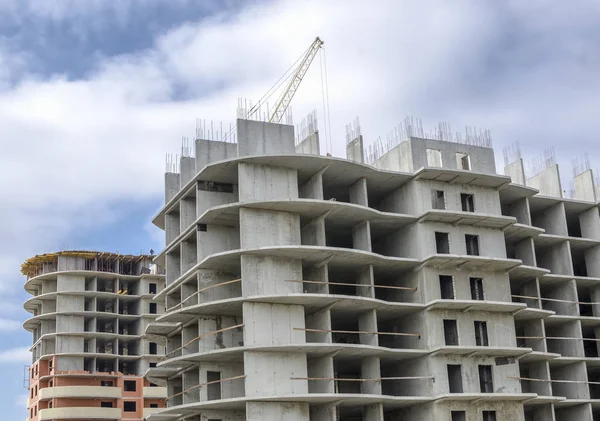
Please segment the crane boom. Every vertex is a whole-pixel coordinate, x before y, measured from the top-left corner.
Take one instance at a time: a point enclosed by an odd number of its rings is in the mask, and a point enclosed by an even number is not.
[[[295,71],[289,83],[283,92],[281,96],[277,101],[276,106],[269,120],[269,122],[279,123],[281,120],[308,69],[319,49],[324,43],[318,36],[313,42],[307,51],[301,62]]]

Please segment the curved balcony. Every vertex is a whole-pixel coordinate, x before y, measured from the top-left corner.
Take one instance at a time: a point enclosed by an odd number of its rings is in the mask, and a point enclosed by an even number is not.
[[[38,417],[40,421],[49,421],[69,419],[73,419],[78,420],[82,419],[97,420],[121,420],[121,408],[84,407],[66,407],[62,408],[40,409]]]
[[[160,299],[184,282],[192,278],[198,269],[226,270],[233,272],[240,270],[240,256],[245,255],[264,257],[298,259],[307,264],[317,265],[326,262],[349,269],[357,269],[369,265],[382,269],[399,273],[418,266],[420,260],[413,258],[403,258],[383,255],[363,250],[334,247],[299,245],[284,245],[282,246],[273,246],[250,249],[240,249],[212,254],[192,267],[168,285],[161,293],[157,294],[155,299]]]
[[[222,183],[238,183],[238,163],[247,163],[251,164],[283,167],[296,170],[299,182],[304,182],[327,166],[327,177],[335,180],[336,184],[350,185],[360,178],[364,178],[368,180],[370,192],[374,195],[381,197],[392,192],[410,180],[415,179],[442,181],[493,188],[500,188],[510,183],[510,177],[501,175],[476,173],[462,170],[429,168],[422,168],[415,173],[408,173],[375,168],[366,164],[339,158],[316,155],[291,154],[293,155],[263,155],[238,157],[212,163],[203,168],[164,205],[153,219],[153,223],[161,229],[165,229],[165,215],[179,200],[190,193],[198,180],[209,180]]]
[[[56,387],[46,387],[39,390],[40,400],[44,400],[58,398],[67,398],[71,399],[78,398],[121,398],[122,394],[122,389],[118,387],[90,386],[60,386]]]

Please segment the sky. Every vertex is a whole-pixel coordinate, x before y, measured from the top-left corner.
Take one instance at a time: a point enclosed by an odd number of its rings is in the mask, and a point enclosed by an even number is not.
[[[32,336],[20,327],[28,315],[21,307],[26,297],[19,265],[31,255],[63,249],[92,249],[130,253],[161,249],[164,242],[161,232],[149,222],[164,201],[165,153],[180,154],[182,137],[193,138],[197,118],[227,126],[235,121],[238,98],[257,101],[319,35],[325,42],[325,50],[318,55],[292,103],[294,123],[316,108],[322,136],[327,137],[326,120],[330,127],[333,156],[345,155],[345,126],[358,116],[367,145],[382,137],[408,115],[422,118],[427,129],[443,119],[456,131],[467,125],[491,130],[497,157],[497,171],[502,173],[502,149],[518,142],[526,162],[553,147],[566,190],[572,176],[572,160],[587,155],[594,170],[600,163],[599,139],[596,130],[600,105],[600,51],[596,46],[600,35],[600,4],[595,0],[552,1],[488,0],[375,0],[368,3],[350,0],[280,0],[264,1],[122,0],[0,0],[0,327],[0,364],[5,380],[0,387],[0,404],[8,421],[25,419],[26,391],[23,387],[24,368],[30,361],[28,350]],[[329,99],[329,107],[322,106],[325,91]],[[323,90],[322,75],[326,75],[328,89]]]

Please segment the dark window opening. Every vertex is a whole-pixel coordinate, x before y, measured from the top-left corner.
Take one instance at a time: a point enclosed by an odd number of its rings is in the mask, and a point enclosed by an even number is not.
[[[466,412],[464,411],[451,411],[451,421],[466,421]]]
[[[449,391],[451,393],[463,393],[462,377],[461,370],[461,365],[448,365],[447,368],[448,373]]]
[[[113,403],[111,402],[101,402],[101,403],[100,407],[105,408],[113,408]]]
[[[458,169],[467,170],[471,170],[471,167],[470,158],[468,154],[460,153],[456,153],[456,155],[457,165]]]
[[[136,390],[136,381],[127,380],[125,381],[124,382],[124,391],[129,392],[135,392]]]
[[[157,304],[155,303],[149,303],[149,313],[152,314],[157,314]]]
[[[437,253],[442,254],[450,254],[449,233],[435,232],[436,249]]]
[[[497,421],[496,415],[496,411],[482,411],[482,420],[485,421]]]
[[[150,362],[149,365],[150,368],[154,368],[157,367],[157,363],[155,362]]]
[[[470,279],[470,283],[471,295],[472,300],[484,300],[484,297],[483,282],[482,278],[468,278]]]
[[[205,224],[198,224],[197,227],[198,231],[205,232],[207,231],[207,225]]]
[[[157,284],[155,283],[149,283],[149,293],[152,294],[156,294],[157,292]]]
[[[221,373],[217,372],[207,371],[207,400],[214,400],[221,399]]]
[[[150,406],[150,408],[158,408],[158,404],[154,403],[151,403]]]
[[[48,404],[48,408],[51,409],[52,409],[53,405],[54,404],[50,401]]]
[[[474,212],[474,198],[473,194],[461,194],[461,201],[462,211],[469,212]]]
[[[53,387],[53,381],[52,379],[49,383],[49,387]]]
[[[101,386],[104,387],[113,387],[113,381],[101,381]]]
[[[124,412],[136,412],[136,402],[134,401],[125,401],[124,404]]]
[[[444,328],[445,344],[450,346],[454,346],[459,344],[458,339],[457,320],[451,320],[445,319],[447,320],[443,320]]]
[[[157,348],[157,344],[153,342],[150,342],[149,345],[149,353],[152,355],[156,355],[158,352]]]
[[[492,365],[480,365],[478,366],[480,385],[480,393],[493,393]]]
[[[474,321],[475,335],[476,342],[476,346],[489,346],[487,327],[487,323],[484,321]]]
[[[221,183],[209,181],[198,181],[198,189],[201,191],[209,191],[223,193],[234,193],[234,185],[229,183]]]
[[[471,255],[478,256],[479,254],[479,247],[478,236],[476,235],[471,235],[467,234],[466,236],[465,234],[466,249],[467,255]]]
[[[440,283],[440,287],[441,299],[453,299],[455,298],[453,281],[453,277],[448,275],[440,275],[439,278]]]
[[[432,197],[432,208],[435,209],[446,209],[445,196],[444,191],[438,190],[433,190],[431,191]]]

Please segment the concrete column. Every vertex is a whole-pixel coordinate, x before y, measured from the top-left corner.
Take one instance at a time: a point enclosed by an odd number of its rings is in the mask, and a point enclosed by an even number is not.
[[[363,138],[361,134],[358,137],[347,143],[346,148],[346,158],[349,160],[361,163],[364,163],[364,153]]]
[[[301,240],[302,245],[307,245],[326,246],[325,223],[325,219],[322,217],[320,217],[311,221],[304,225],[301,229]]]
[[[374,332],[378,332],[378,326],[377,321],[376,310],[370,310],[359,315],[359,319],[358,322],[360,331]],[[364,334],[360,333],[359,336],[361,344],[374,346],[378,346],[378,334]]]
[[[299,197],[309,199],[323,200],[323,173],[326,171],[327,167],[321,170],[310,178],[310,179],[300,186],[299,187]]]
[[[165,173],[165,203],[168,203],[178,192],[180,188],[180,173]]]
[[[328,282],[328,268],[326,264],[318,267],[313,267],[304,270],[304,279],[307,280],[321,282]],[[304,286],[304,292],[309,293],[329,294],[329,285],[325,283],[321,284],[310,283],[306,283]]]
[[[350,203],[358,204],[359,205],[369,207],[368,201],[367,182],[365,178],[361,178],[349,187],[349,193]]]
[[[281,200],[298,199],[298,186],[297,171],[293,169],[242,163],[238,163],[238,170],[239,194],[239,201],[260,201]]]
[[[593,421],[592,406],[588,403],[584,404],[566,407],[555,408],[555,416],[556,421]]]
[[[380,366],[380,362],[378,357],[368,357],[362,359],[361,364],[361,379],[377,379],[381,378]],[[382,391],[381,380],[373,381],[361,382],[361,393],[368,394],[381,395]]]
[[[368,405],[364,407],[364,415],[363,417],[364,421],[384,421],[383,409],[383,405],[378,403],[376,404]]]
[[[596,207],[590,209],[579,214],[579,219],[581,230],[582,237],[591,239],[600,240],[600,216],[599,209]]]
[[[515,258],[523,261],[523,265],[533,266],[533,267],[537,266],[535,251],[535,247],[533,238],[529,237],[519,242],[514,244],[514,248]]]
[[[358,295],[370,298],[375,298],[374,278],[373,269],[373,265],[369,265],[357,271],[357,284],[364,285],[369,285],[366,287],[357,287],[357,291]]]
[[[313,405],[310,409],[310,421],[336,421],[337,417],[337,413],[336,408],[334,404],[330,405],[326,405],[318,406]]]
[[[592,170],[590,169],[574,177],[575,197],[576,199],[594,202],[594,204],[597,200],[596,191],[594,183],[594,178]]]
[[[322,330],[326,332],[306,332],[306,343],[332,343],[332,333],[328,331],[332,329],[330,309],[326,308],[306,316],[306,328],[311,329]]]
[[[312,358],[308,367],[308,377],[311,378],[330,379],[334,378],[334,371],[333,356],[324,356],[326,357]],[[309,380],[308,383],[309,393],[335,393],[335,384],[334,380]]]
[[[180,188],[182,188],[194,177],[195,173],[195,158],[182,156],[180,159]]]
[[[354,226],[352,231],[353,239],[353,248],[370,252],[372,249],[371,238],[370,221],[366,220]]]
[[[512,163],[504,167],[504,174],[511,177],[511,181],[514,183],[524,185],[526,184],[525,174],[524,169],[524,165],[521,157]]]

